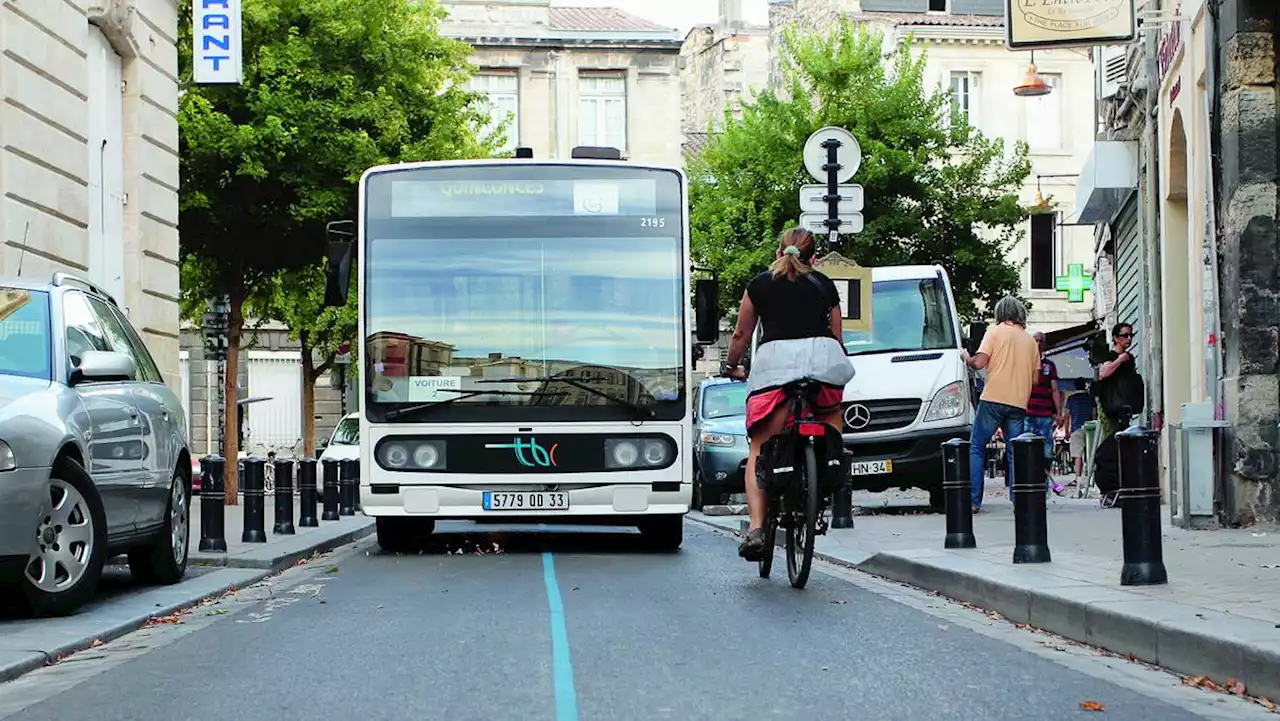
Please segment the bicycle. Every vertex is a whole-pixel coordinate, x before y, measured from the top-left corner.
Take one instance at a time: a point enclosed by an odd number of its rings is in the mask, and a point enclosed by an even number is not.
[[[273,494],[275,489],[275,467],[274,463],[278,456],[278,450],[287,450],[291,452],[290,458],[297,458],[299,449],[302,444],[302,440],[300,437],[293,445],[287,448],[271,448],[266,455],[266,462],[264,466],[264,492],[267,494]],[[292,492],[297,493],[296,487]]]
[[[786,424],[781,432],[763,444],[756,466],[756,482],[768,495],[765,525],[765,555],[759,562],[760,578],[770,578],[778,528],[785,529],[788,578],[792,588],[804,589],[810,574],[817,535],[825,535],[830,527],[825,513],[831,508],[836,487],[847,480],[846,456],[841,432],[833,426],[819,421],[813,414],[817,394],[822,385],[806,379],[784,385],[790,407]]]

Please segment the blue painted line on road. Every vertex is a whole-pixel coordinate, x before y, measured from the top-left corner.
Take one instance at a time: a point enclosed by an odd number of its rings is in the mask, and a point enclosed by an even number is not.
[[[553,659],[553,675],[557,721],[578,721],[579,717],[563,602],[556,577],[553,554],[545,551],[542,555],[545,584],[550,612]]]

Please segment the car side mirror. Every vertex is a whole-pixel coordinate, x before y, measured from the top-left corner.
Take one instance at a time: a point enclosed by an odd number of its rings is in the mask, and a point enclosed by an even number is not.
[[[81,353],[79,364],[73,369],[70,379],[70,386],[86,382],[115,382],[132,381],[136,379],[136,369],[134,361],[129,355],[111,351],[88,350]]]
[[[969,324],[968,333],[964,340],[965,348],[970,355],[976,354],[981,346],[982,341],[985,336],[987,325],[981,322],[974,322]]]
[[[329,439],[327,438],[321,438],[317,440],[316,445],[318,449],[324,449],[328,447],[329,443]]]
[[[695,282],[695,291],[694,295],[696,336],[697,342],[701,344],[715,344],[719,337],[719,326],[718,279],[700,279]]]

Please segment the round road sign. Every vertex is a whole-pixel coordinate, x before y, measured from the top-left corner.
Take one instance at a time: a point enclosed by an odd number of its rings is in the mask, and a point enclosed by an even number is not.
[[[827,161],[827,149],[822,144],[828,140],[837,140],[840,144],[837,150],[837,161],[841,167],[837,172],[837,183],[845,183],[855,175],[860,166],[862,158],[860,145],[850,132],[842,128],[834,126],[827,126],[816,131],[806,140],[803,151],[803,159],[805,168],[814,179],[822,183],[827,183],[827,174],[823,167]]]

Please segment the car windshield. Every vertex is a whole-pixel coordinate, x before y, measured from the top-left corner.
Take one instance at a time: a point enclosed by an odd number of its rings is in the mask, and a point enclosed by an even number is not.
[[[746,412],[745,408],[747,393],[747,383],[727,383],[725,384],[711,385],[704,388],[702,404],[702,418],[707,419],[712,419],[735,416],[744,416]]]
[[[956,347],[955,330],[951,318],[950,307],[941,279],[936,278],[881,281],[873,283],[872,308],[872,327],[869,333],[846,329],[842,335],[846,351],[850,355],[937,350]]]
[[[13,375],[47,380],[52,377],[49,295],[45,292],[0,286],[0,375]]]
[[[335,429],[329,445],[358,445],[359,441],[359,422],[358,418],[346,418],[341,421]]]
[[[369,182],[364,279],[368,410],[374,420],[396,417],[435,422],[540,418],[559,420],[634,418],[637,405],[667,420],[683,415],[685,332],[681,193],[677,174],[643,169],[505,168],[438,168],[422,176],[387,174],[395,180]],[[474,182],[481,172],[517,177],[506,182]],[[456,172],[471,175],[469,183],[448,179]]]

